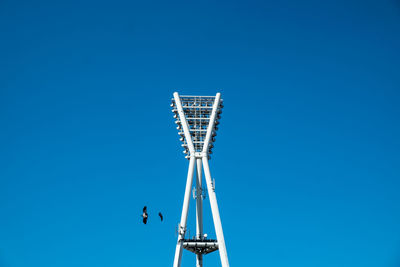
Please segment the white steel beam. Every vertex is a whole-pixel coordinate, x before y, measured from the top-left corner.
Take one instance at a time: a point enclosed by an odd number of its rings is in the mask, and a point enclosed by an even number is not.
[[[188,147],[189,151],[190,151],[190,155],[193,155],[195,151],[194,147],[190,133],[188,125],[186,119],[183,109],[181,101],[178,93],[176,92],[175,91],[173,95],[174,97],[178,113],[181,123],[182,127]]]
[[[208,126],[206,136],[204,141],[203,150],[202,152],[204,153],[208,153],[208,148],[215,122],[215,119],[218,107],[220,100],[220,93],[217,93],[215,98]]]
[[[203,166],[208,192],[212,213],[213,220],[218,243],[220,258],[222,267],[229,267],[227,252],[225,244],[222,226],[216,197],[215,190],[214,185],[213,187],[207,155],[202,157]]]
[[[202,182],[202,162],[201,158],[197,158],[196,161],[197,165],[196,186],[196,229],[197,239],[203,239],[203,203]],[[202,267],[203,265],[203,255],[201,254],[197,254],[196,257],[196,266],[198,267]]]
[[[184,239],[186,231],[187,219],[188,212],[190,200],[190,194],[192,186],[194,170],[195,166],[196,160],[194,156],[191,156],[190,159],[186,185],[181,219],[178,231],[178,240],[177,242],[173,266],[176,267],[180,267],[181,265],[183,239]]]

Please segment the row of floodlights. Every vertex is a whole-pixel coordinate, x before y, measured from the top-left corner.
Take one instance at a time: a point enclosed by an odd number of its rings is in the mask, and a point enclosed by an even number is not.
[[[207,107],[212,108],[212,107],[214,103],[214,99],[205,101],[198,100],[192,99],[194,100],[189,100],[183,101],[181,100],[182,107],[185,108],[190,108],[203,107]],[[176,99],[172,98],[171,106],[172,108],[175,107],[175,100]],[[220,99],[219,108],[223,108],[223,99]]]
[[[198,101],[192,100],[190,101],[182,101],[181,103],[183,108],[212,108],[214,101],[215,100],[209,101]],[[175,104],[175,102],[173,98],[172,101],[171,107],[173,107]],[[221,102],[220,104],[221,108],[223,107],[222,102],[223,101],[219,101]]]
[[[190,131],[200,132],[202,130],[206,130],[208,126],[209,119],[205,122],[207,123],[199,123],[192,120],[187,120],[187,123]],[[181,122],[179,118],[178,119],[177,117],[175,122],[178,126],[177,125],[177,130],[181,130],[182,128]],[[215,122],[215,130],[219,130],[218,129],[217,125],[219,125],[219,121],[217,121],[221,118],[219,114]]]

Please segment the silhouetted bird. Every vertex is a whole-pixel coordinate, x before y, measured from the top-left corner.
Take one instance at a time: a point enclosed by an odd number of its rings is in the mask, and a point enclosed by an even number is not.
[[[143,216],[143,223],[146,224],[147,222],[148,216],[147,212],[147,208],[148,207],[144,206],[143,211],[142,218]]]
[[[160,211],[159,214],[158,214],[161,220],[162,222],[163,220],[163,216]]]

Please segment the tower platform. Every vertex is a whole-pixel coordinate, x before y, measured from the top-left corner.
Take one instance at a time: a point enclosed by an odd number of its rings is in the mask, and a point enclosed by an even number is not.
[[[202,239],[204,240],[198,239],[183,239],[183,248],[196,254],[207,254],[215,251],[218,250],[218,244],[217,240],[211,239]]]

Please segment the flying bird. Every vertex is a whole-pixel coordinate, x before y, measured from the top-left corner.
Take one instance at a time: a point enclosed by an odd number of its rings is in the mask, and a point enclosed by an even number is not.
[[[145,205],[143,209],[143,214],[141,215],[143,218],[143,223],[146,224],[147,222],[148,216],[147,212],[147,208]]]
[[[158,214],[161,220],[162,222],[163,220],[163,216],[161,212],[158,213]]]

